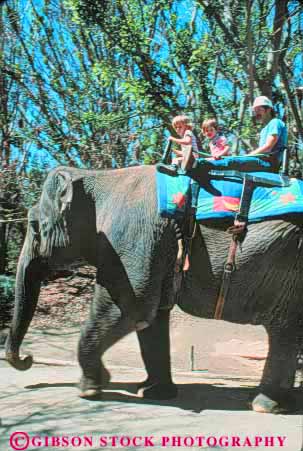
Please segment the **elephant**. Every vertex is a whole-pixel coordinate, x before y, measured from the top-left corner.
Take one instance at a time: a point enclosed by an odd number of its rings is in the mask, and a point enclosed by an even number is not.
[[[19,350],[36,308],[41,282],[53,271],[87,263],[96,267],[95,291],[88,317],[81,331],[78,347],[78,359],[82,372],[80,383],[80,396],[89,399],[99,397],[110,376],[101,359],[105,351],[131,331],[136,331],[147,376],[146,380],[137,385],[144,397],[150,399],[170,399],[177,396],[177,387],[172,378],[170,356],[169,316],[174,303],[187,313],[203,318],[213,318],[224,266],[228,253],[230,237],[224,224],[215,225],[199,224],[191,246],[190,267],[186,273],[176,273],[175,266],[178,249],[178,224],[176,220],[161,217],[157,211],[156,166],[136,166],[128,168],[98,171],[64,167],[55,168],[48,175],[44,184],[39,203],[29,210],[27,232],[17,269],[14,314],[6,345],[6,358],[17,370],[26,370],[32,366],[32,357],[19,358]],[[258,412],[272,412],[293,407],[293,388],[299,349],[303,334],[303,290],[302,219],[273,220],[248,225],[247,235],[237,256],[237,269],[234,273],[222,319],[239,324],[263,325],[268,333],[269,350],[260,384],[252,404],[253,409]]]

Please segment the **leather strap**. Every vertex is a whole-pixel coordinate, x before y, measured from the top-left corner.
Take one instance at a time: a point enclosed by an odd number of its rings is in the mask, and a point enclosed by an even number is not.
[[[233,238],[230,246],[227,260],[225,264],[224,269],[220,290],[217,300],[214,318],[218,320],[222,318],[223,310],[226,299],[227,299],[230,286],[230,283],[232,274],[235,270],[235,259],[238,243],[238,241]]]
[[[253,193],[255,186],[254,182],[248,177],[246,177],[247,173],[243,178],[243,185],[239,211],[235,219],[235,224],[227,230],[232,234],[232,240],[230,245],[227,259],[224,268],[219,294],[217,299],[214,319],[222,319],[224,306],[228,297],[232,277],[232,273],[236,270],[235,260],[238,244],[244,241],[247,231],[247,225],[250,206]]]

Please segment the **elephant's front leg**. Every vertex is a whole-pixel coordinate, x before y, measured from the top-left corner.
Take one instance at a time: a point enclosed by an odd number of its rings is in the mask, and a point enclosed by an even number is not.
[[[169,320],[170,312],[167,310],[160,310],[152,324],[147,328],[141,331],[137,332],[142,356],[148,376],[146,380],[137,387],[142,390],[143,397],[151,399],[170,399],[177,396],[177,386],[172,382],[171,371],[170,350],[169,327]]]
[[[295,334],[294,335],[295,328],[282,329],[278,328],[267,328],[269,340],[269,349],[268,354],[259,388],[260,394],[254,400],[252,404],[253,410],[264,413],[274,413],[283,410],[290,410],[294,408],[294,401],[291,395],[291,391],[294,384],[297,356],[297,346]]]
[[[113,301],[108,291],[100,284],[96,283],[94,298],[91,307],[89,316],[82,330],[78,348],[78,359],[83,372],[80,384],[80,397],[88,398],[94,398],[100,396],[102,387],[108,384],[110,377],[109,373],[101,362],[101,355],[117,341],[131,331],[134,327],[134,322],[130,320],[127,316],[122,316],[121,311]]]

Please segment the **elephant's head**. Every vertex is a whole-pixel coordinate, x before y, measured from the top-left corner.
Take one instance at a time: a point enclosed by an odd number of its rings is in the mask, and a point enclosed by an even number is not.
[[[69,242],[69,237],[66,220],[66,214],[72,199],[72,177],[65,167],[63,170],[58,169],[49,174],[46,180],[39,204],[29,210],[27,232],[26,237],[18,263],[16,279],[14,312],[11,326],[6,345],[6,358],[16,369],[25,370],[32,366],[32,357],[28,356],[21,360],[19,354],[19,349],[35,311],[40,290],[41,282],[46,275],[47,259],[51,254],[54,248],[67,247]]]

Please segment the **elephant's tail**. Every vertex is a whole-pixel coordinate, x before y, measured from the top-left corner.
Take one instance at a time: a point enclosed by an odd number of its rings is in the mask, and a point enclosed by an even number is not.
[[[67,222],[67,216],[72,199],[73,194],[72,175],[65,169],[57,169],[49,174],[44,185],[40,200],[40,232],[41,236],[40,251],[40,256],[47,257],[51,256],[53,248],[58,248],[67,247],[70,243]]]

